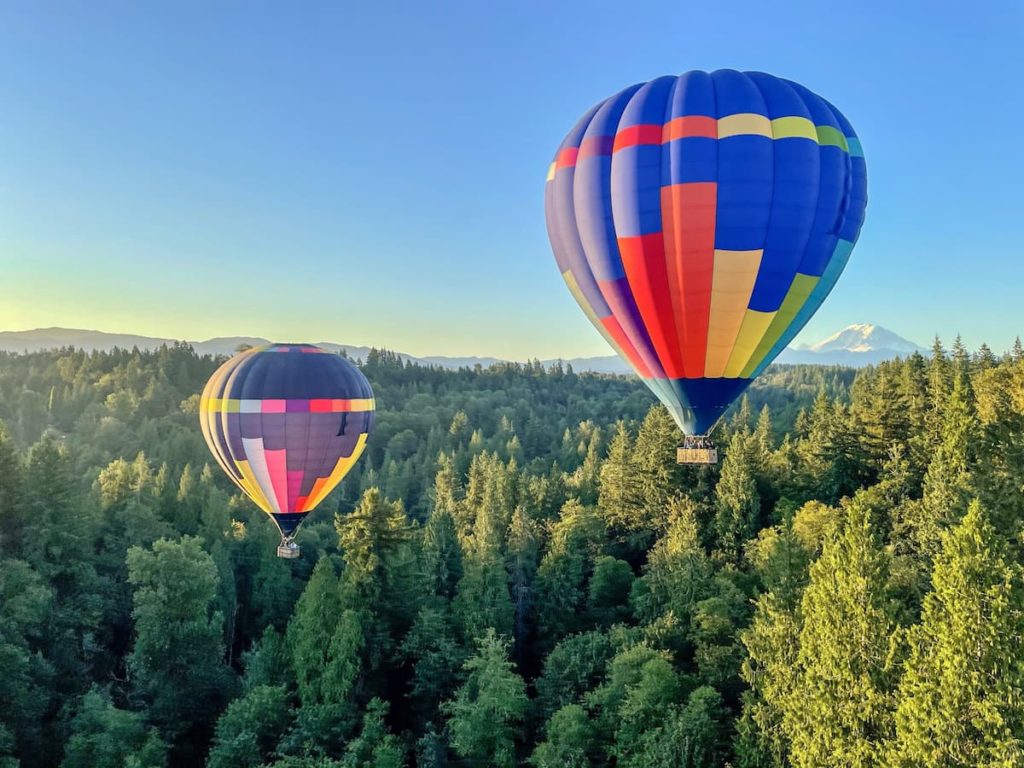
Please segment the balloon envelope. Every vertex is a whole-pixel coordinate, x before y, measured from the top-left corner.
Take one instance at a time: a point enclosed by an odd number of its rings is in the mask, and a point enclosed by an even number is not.
[[[291,535],[307,514],[339,483],[363,452],[374,418],[374,401],[370,385],[358,368],[346,359],[311,345],[277,344],[247,350],[230,359],[213,374],[200,397],[200,423],[205,440],[225,472],[262,509],[271,515],[284,535]]]
[[[724,70],[711,73],[695,71],[631,86],[592,107],[566,136],[548,170],[545,199],[548,233],[560,273],[589,319],[662,401],[686,434],[705,434],[728,407],[795,336],[828,295],[847,262],[862,225],[866,204],[866,169],[861,146],[849,122],[829,103],[800,85],[762,73]]]

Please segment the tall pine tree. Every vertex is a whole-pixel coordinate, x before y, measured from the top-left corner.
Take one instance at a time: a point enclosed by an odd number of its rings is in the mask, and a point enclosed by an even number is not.
[[[1024,569],[1014,560],[977,501],[973,503],[960,525],[943,535],[942,548],[934,563],[932,592],[926,596],[920,624],[909,632],[910,655],[899,687],[895,737],[888,756],[892,768],[1014,767],[1024,763]]]

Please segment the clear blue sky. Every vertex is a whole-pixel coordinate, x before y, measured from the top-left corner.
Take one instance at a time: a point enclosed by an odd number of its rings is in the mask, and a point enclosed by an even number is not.
[[[0,2],[0,331],[55,325],[198,339],[225,334],[382,345],[416,354],[489,354],[515,358],[607,354],[607,349],[565,290],[547,246],[542,203],[546,165],[565,132],[588,106],[626,84],[691,69],[759,69],[804,83],[843,109],[861,135],[868,162],[870,202],[862,238],[838,287],[800,339],[812,342],[851,322],[872,321],[924,344],[937,332],[1004,350],[1024,327],[1024,226],[1024,5],[1017,0],[986,2],[828,2],[488,3],[46,2],[4,0]]]

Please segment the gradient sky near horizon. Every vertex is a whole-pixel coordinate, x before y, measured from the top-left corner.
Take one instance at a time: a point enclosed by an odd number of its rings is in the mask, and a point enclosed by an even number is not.
[[[1024,4],[1014,0],[979,3],[864,0],[855,5],[815,2],[540,2],[490,3],[48,2],[0,0],[0,331],[59,326],[192,339],[238,335],[383,346],[415,354],[477,354],[519,359],[609,354],[568,293],[550,255],[544,223],[543,192],[547,164],[564,134],[590,105],[628,84],[690,69],[758,69],[799,81],[832,101],[848,116],[862,138],[869,169],[869,205],[863,235],[837,288],[797,341],[815,341],[853,322],[875,322],[921,344],[960,333],[970,347],[986,341],[999,352],[1024,332],[1024,158],[1017,133],[1024,124]]]

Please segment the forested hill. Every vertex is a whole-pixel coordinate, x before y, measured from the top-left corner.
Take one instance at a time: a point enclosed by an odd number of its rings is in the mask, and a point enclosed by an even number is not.
[[[714,469],[675,465],[678,432],[638,381],[534,365],[453,371],[407,365],[388,352],[372,352],[362,366],[376,393],[379,417],[364,459],[304,525],[298,562],[276,558],[277,531],[212,463],[197,424],[198,391],[219,362],[182,345],[150,351],[0,353],[0,767],[145,768],[164,766],[323,768],[478,766],[701,768],[1012,766],[1024,764],[1024,349],[997,360],[985,347],[973,356],[958,345],[866,369],[780,367],[769,370],[716,436],[725,459]]]

